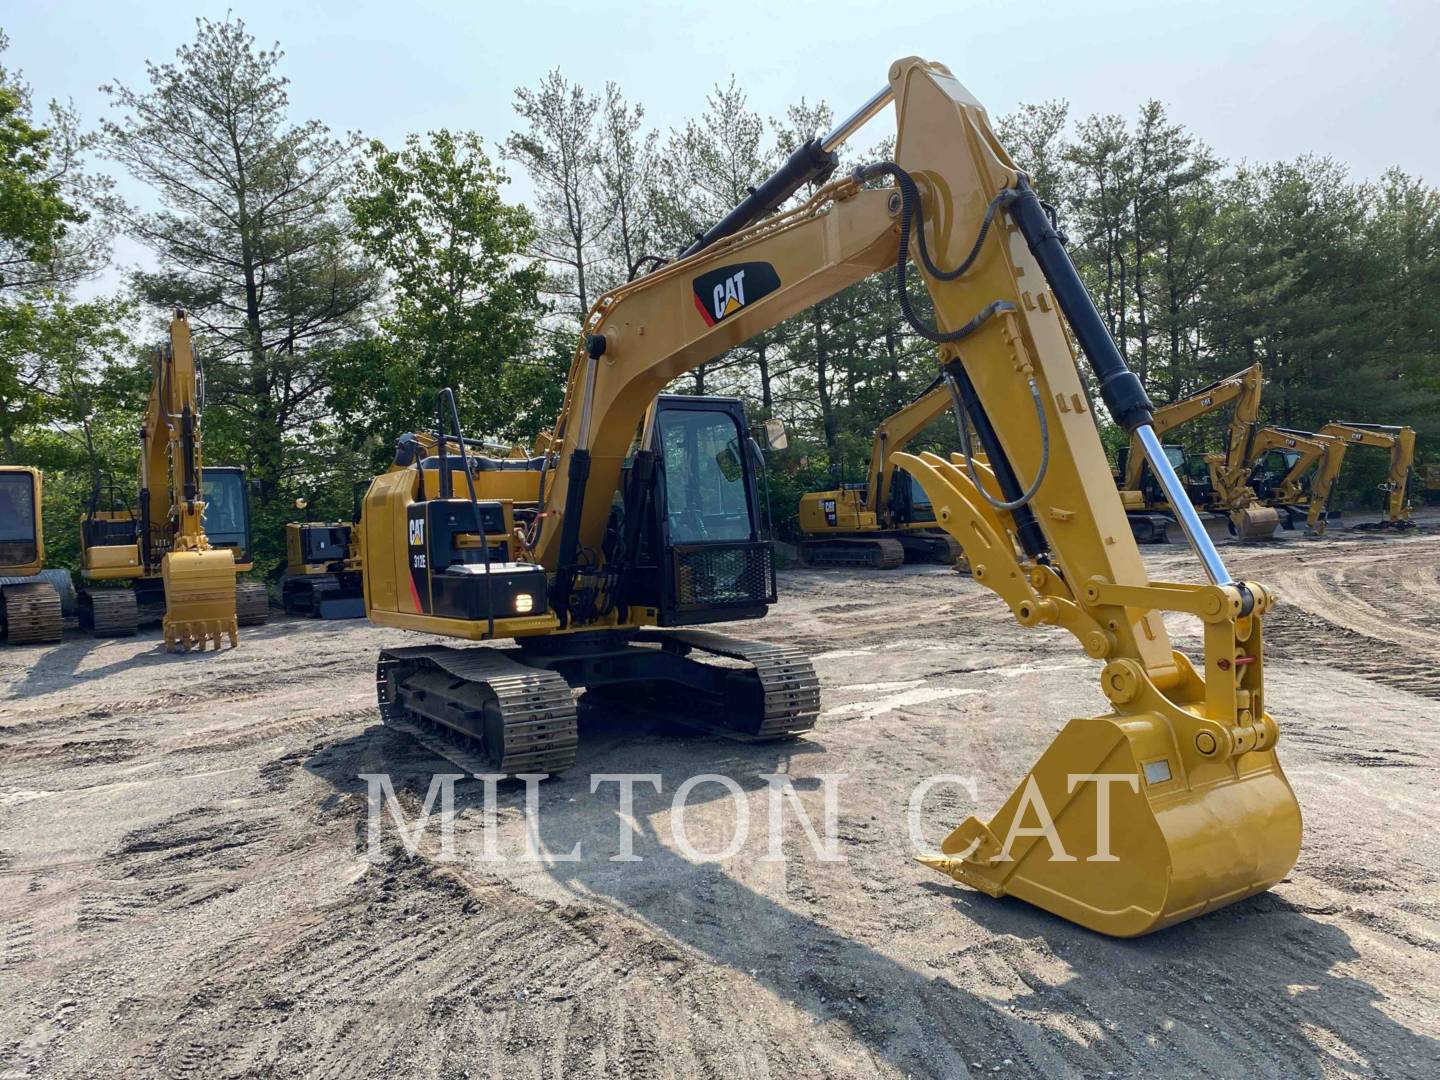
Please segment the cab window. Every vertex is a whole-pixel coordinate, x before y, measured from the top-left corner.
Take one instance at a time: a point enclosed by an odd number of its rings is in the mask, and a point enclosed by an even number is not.
[[[683,544],[716,541],[746,541],[752,538],[743,443],[737,425],[728,414],[685,409],[671,409],[662,414],[661,432],[670,543]]]
[[[39,556],[36,523],[36,502],[34,481],[30,473],[0,473],[0,567],[21,567],[35,562]]]
[[[204,470],[202,482],[205,504],[203,523],[206,535],[212,545],[244,548],[247,543],[248,527],[246,497],[243,474],[238,472]]]

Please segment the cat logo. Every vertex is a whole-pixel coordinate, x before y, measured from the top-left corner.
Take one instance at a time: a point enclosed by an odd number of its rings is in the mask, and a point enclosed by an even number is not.
[[[774,267],[770,263],[750,262],[717,268],[697,277],[693,283],[695,305],[707,327],[711,327],[779,288],[780,282]]]
[[[417,547],[424,547],[424,525],[425,523],[423,518],[411,518],[408,524],[409,542],[410,546]]]

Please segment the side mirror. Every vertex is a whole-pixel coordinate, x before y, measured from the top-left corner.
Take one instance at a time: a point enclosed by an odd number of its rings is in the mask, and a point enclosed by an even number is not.
[[[294,501],[294,505],[297,510],[304,510],[307,508],[308,504],[307,500],[303,498],[296,498]]]
[[[765,441],[766,445],[773,451],[785,450],[788,446],[788,437],[782,420],[778,418],[772,418],[765,421],[763,425]]]

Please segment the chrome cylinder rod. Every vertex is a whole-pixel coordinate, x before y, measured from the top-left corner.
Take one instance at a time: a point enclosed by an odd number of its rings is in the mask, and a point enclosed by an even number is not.
[[[887,84],[821,140],[821,148],[827,152],[832,152],[893,100],[893,88]]]
[[[1152,425],[1144,424],[1137,427],[1135,431],[1158,482],[1174,512],[1187,541],[1200,559],[1211,584],[1225,586],[1234,584],[1212,540],[1206,531],[1181,481],[1165,453],[1163,446]]]

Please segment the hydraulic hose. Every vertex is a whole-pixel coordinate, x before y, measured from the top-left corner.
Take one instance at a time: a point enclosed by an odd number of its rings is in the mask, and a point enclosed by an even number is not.
[[[958,389],[947,376],[953,397],[957,404],[956,415],[962,451],[969,477],[979,492],[992,507],[999,511],[1012,512],[1027,506],[1038,492],[1048,470],[1050,447],[1048,424],[1038,386],[1033,376],[1028,382],[1040,430],[1041,446],[1040,463],[1035,476],[1029,487],[1018,497],[1009,501],[996,499],[984,487],[975,469],[968,429],[959,406],[960,398]]]
[[[967,323],[953,331],[943,332],[925,323],[913,309],[906,287],[910,236],[914,228],[922,266],[928,274],[940,281],[954,281],[968,271],[978,257],[996,213],[1015,199],[1015,192],[1008,189],[997,194],[988,207],[974,243],[967,257],[955,268],[944,271],[936,265],[930,256],[924,230],[921,194],[914,180],[904,169],[892,162],[880,162],[854,170],[854,179],[861,183],[886,175],[895,180],[901,196],[900,228],[896,272],[901,311],[914,331],[929,341],[940,344],[958,341],[970,335],[996,313],[1014,310],[1014,306],[1006,301],[993,301]]]
[[[1014,304],[1001,300],[993,301],[962,326],[953,331],[943,332],[926,324],[913,310],[906,286],[910,235],[914,231],[921,263],[926,272],[939,281],[955,281],[969,271],[978,258],[997,213],[1012,203],[1019,193],[1012,189],[1001,190],[989,203],[970,251],[957,267],[947,270],[936,265],[929,252],[925,234],[922,199],[918,186],[908,172],[893,162],[880,162],[854,170],[854,179],[861,183],[883,176],[894,178],[901,196],[900,227],[896,268],[897,287],[902,314],[915,332],[934,343],[951,343],[969,336],[996,314],[1015,310]],[[1040,429],[1041,457],[1037,473],[1026,490],[1011,500],[997,500],[982,486],[975,468],[967,427],[957,409],[960,439],[969,477],[986,500],[997,510],[1011,512],[1023,509],[1034,498],[1048,470],[1049,448],[1048,423],[1036,381],[1031,377],[1028,382]],[[953,378],[947,377],[954,400],[960,403],[960,395]]]

